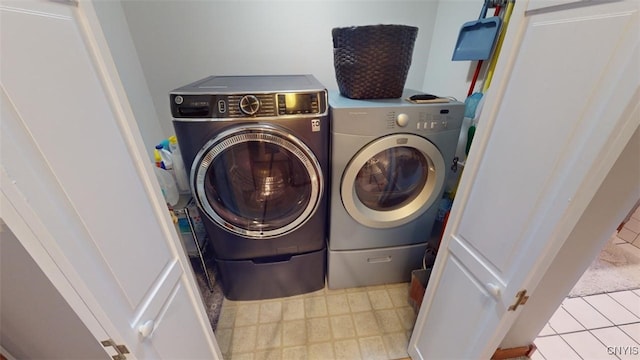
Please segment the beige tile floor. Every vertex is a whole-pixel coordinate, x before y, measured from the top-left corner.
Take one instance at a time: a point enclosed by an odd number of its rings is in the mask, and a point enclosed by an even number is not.
[[[278,299],[254,301],[234,301],[224,300],[216,332],[218,342],[225,359],[312,359],[383,360],[404,358],[408,356],[406,349],[416,317],[415,312],[408,302],[409,283],[401,283],[376,286],[337,290],[324,289],[308,294]]]
[[[534,360],[597,359],[640,359],[640,289],[627,290],[589,296],[565,299],[561,305],[540,333],[534,342],[538,349],[530,358]],[[640,258],[640,209],[637,209],[617,235],[616,245]]]
[[[406,351],[416,315],[408,303],[408,283],[338,290],[323,289],[313,293],[279,299],[255,301],[234,301],[224,300],[216,332],[217,339],[225,359],[296,359],[311,359],[382,360],[406,358]],[[623,291],[565,299],[535,340],[537,351],[530,356],[532,360],[599,359],[640,359],[640,288]],[[638,209],[619,232],[617,245],[640,257],[640,209]]]

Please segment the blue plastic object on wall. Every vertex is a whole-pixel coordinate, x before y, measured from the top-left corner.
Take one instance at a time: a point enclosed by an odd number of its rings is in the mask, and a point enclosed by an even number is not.
[[[495,16],[488,18],[485,17],[489,4],[489,0],[485,0],[479,19],[477,20],[464,23],[460,30],[452,58],[453,61],[476,60],[485,60],[489,59],[498,37],[502,21],[499,16]]]

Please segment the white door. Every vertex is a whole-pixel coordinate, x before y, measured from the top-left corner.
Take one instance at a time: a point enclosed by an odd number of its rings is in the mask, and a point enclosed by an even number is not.
[[[594,5],[590,2],[553,1],[554,7],[541,7],[538,2],[534,11],[526,12],[529,2],[517,0],[515,9],[491,91],[488,95],[478,130],[459,189],[410,344],[409,352],[413,359],[489,359],[523,305],[516,306],[519,292],[526,291],[521,298],[535,296],[534,289],[616,159],[640,122],[640,76],[638,2],[634,0]]]
[[[3,218],[42,268],[52,267],[62,275],[53,282],[99,341],[112,339],[115,344],[125,346],[130,353],[126,358],[205,359],[221,358],[193,277],[188,271],[189,265],[169,216],[107,47],[90,3],[70,1],[45,2],[3,1],[0,7],[0,52],[2,56],[0,71],[2,122],[1,136],[2,152],[1,166]],[[109,347],[105,354],[115,355],[114,347]],[[35,236],[19,236],[30,231]],[[73,306],[79,298],[83,304]]]

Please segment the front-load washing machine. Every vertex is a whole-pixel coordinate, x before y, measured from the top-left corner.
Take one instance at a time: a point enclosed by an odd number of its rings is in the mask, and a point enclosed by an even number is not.
[[[212,76],[171,91],[170,100],[174,127],[186,168],[190,170],[191,193],[203,215],[203,221],[212,245],[213,253],[225,296],[233,300],[251,300],[290,296],[324,288],[326,253],[326,218],[328,182],[329,133],[327,91],[312,75],[284,75],[280,76]]]
[[[347,98],[334,91],[329,94],[331,125],[331,186],[328,249],[328,286],[333,289],[409,281],[411,270],[420,268],[446,183],[454,176],[455,156],[465,105],[456,101],[441,103],[413,103],[406,100],[418,91],[406,90],[400,99],[356,100]]]

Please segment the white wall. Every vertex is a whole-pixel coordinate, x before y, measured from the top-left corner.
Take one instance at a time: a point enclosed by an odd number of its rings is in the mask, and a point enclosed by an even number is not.
[[[136,50],[165,136],[173,133],[168,101],[168,91],[209,75],[293,74],[312,73],[329,89],[337,89],[333,64],[331,28],[335,27],[378,24],[400,24],[417,26],[419,30],[413,54],[413,60],[406,84],[409,88],[422,88],[427,63],[438,4],[436,0],[337,1],[315,0],[292,1],[123,1],[122,5]]]
[[[467,22],[475,20],[479,17],[482,7],[482,1],[470,0],[440,0],[437,10],[432,40],[426,70],[424,76],[424,83],[422,88],[424,92],[446,97],[453,97],[462,102],[466,100],[470,85],[477,65],[477,61],[451,61],[453,53],[462,25]],[[463,163],[466,159],[465,151],[467,140],[467,133],[472,120],[465,117],[463,121],[456,154]],[[482,92],[488,61],[484,61],[476,83],[473,92]],[[488,9],[487,16],[493,16],[495,9]]]
[[[134,46],[120,1],[95,1],[94,6],[121,80],[134,114],[141,134],[146,145],[148,157],[153,161],[153,145],[167,137],[160,124],[143,71]]]
[[[441,0],[437,9],[431,49],[424,77],[423,91],[441,96],[452,96],[461,101],[465,101],[471,80],[476,67],[476,62],[468,61],[455,61],[451,60],[460,29],[464,23],[478,18],[482,7],[482,1],[470,0]],[[481,89],[482,81],[478,81],[475,88],[478,93]],[[493,15],[493,9],[488,11],[488,16]]]
[[[334,1],[313,0],[291,1],[260,0],[252,1],[213,0],[209,1],[107,1],[97,0],[95,7],[138,122],[139,127],[150,154],[155,142],[174,133],[171,123],[168,102],[168,91],[211,74],[266,74],[311,73],[330,89],[337,89],[333,66],[331,28],[344,26],[389,23],[412,25],[420,29],[406,86],[443,96],[452,96],[461,101],[465,100],[476,63],[468,61],[450,61],[461,25],[477,18],[483,2],[475,0],[368,0]],[[482,84],[482,75],[476,87],[478,92]]]

